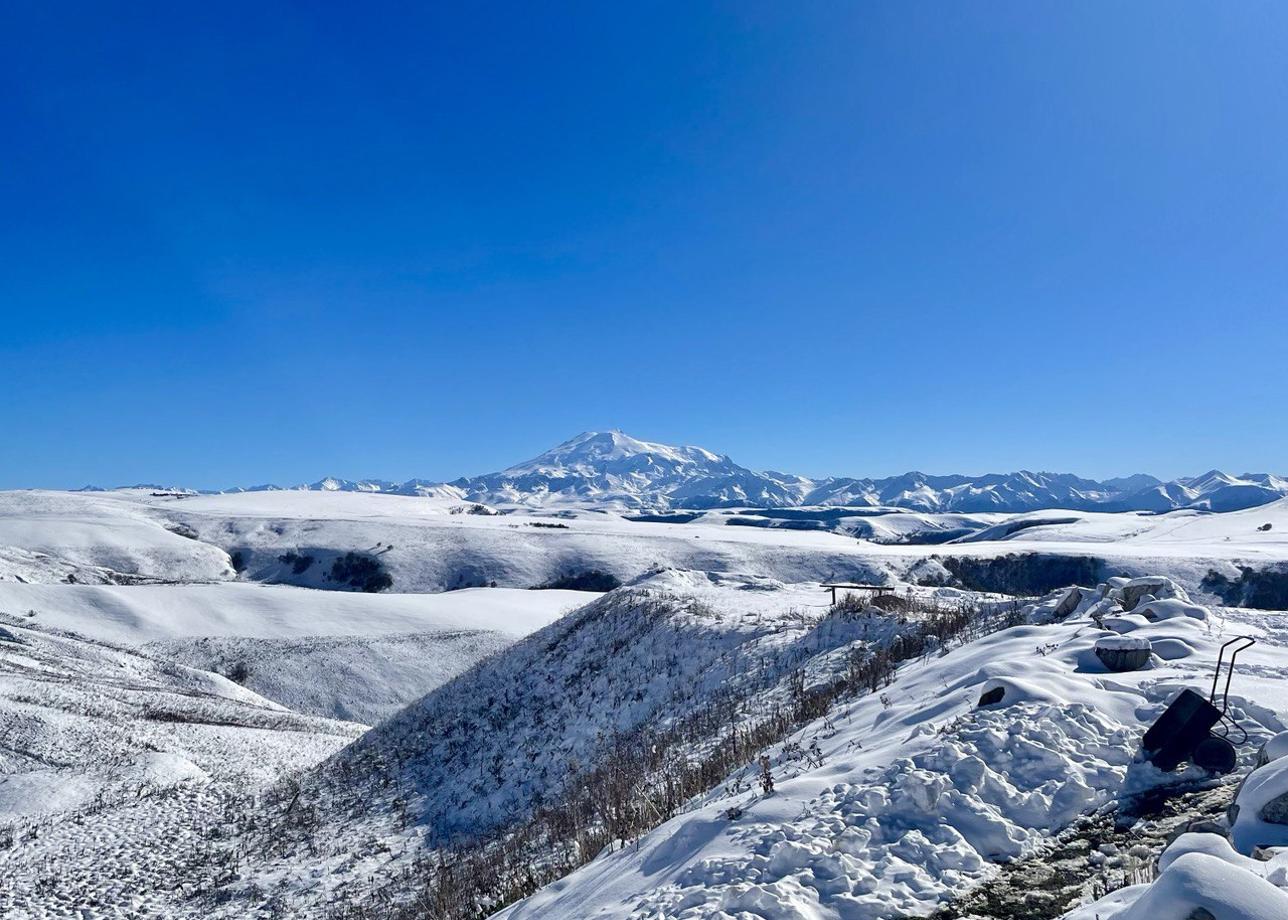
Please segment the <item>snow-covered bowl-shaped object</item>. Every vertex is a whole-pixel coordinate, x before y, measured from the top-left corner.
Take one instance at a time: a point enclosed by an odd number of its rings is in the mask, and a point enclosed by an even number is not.
[[[1097,657],[1108,670],[1115,672],[1125,672],[1143,669],[1151,662],[1152,648],[1150,641],[1146,638],[1119,635],[1102,637],[1095,642],[1094,651]]]

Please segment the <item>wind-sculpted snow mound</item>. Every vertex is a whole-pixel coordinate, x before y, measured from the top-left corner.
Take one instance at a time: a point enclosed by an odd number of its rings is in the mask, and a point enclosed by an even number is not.
[[[743,911],[756,910],[763,916],[793,916],[794,904],[824,905],[838,916],[868,920],[922,913],[950,893],[966,887],[993,871],[993,861],[1018,857],[1082,813],[1105,802],[1121,782],[1137,743],[1132,731],[1083,704],[1049,706],[1026,704],[1008,710],[978,713],[954,727],[947,740],[910,757],[898,758],[869,781],[836,784],[823,790],[789,825],[751,824],[734,836],[755,841],[747,855],[725,860],[704,860],[688,868],[665,890],[646,896],[641,906],[645,916],[694,917],[733,920]]]
[[[1288,851],[1281,851],[1266,860],[1251,859],[1236,852],[1224,838],[1214,833],[1185,833],[1172,842],[1158,860],[1158,877],[1152,883],[1129,886],[1067,914],[1065,920],[1248,920],[1282,920],[1288,916]]]

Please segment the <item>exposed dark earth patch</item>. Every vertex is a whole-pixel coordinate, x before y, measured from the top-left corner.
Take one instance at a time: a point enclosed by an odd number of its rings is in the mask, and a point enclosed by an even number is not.
[[[581,572],[564,574],[540,585],[534,586],[533,590],[571,590],[605,592],[621,587],[622,583],[617,577],[609,573],[598,570],[590,570]]]
[[[1125,886],[1153,880],[1157,856],[1175,836],[1199,822],[1219,820],[1232,799],[1235,786],[1230,784],[1182,792],[1162,790],[1114,809],[1087,817],[1056,837],[1051,846],[1030,857],[1003,865],[998,874],[961,898],[931,915],[931,920],[1054,920],[1086,900],[1093,900]]]
[[[1104,560],[1091,556],[1072,556],[1042,553],[1023,553],[987,558],[952,556],[931,556],[949,571],[959,586],[972,590],[1021,596],[1040,595],[1071,584],[1096,585],[1109,575]]]
[[[1210,570],[1201,583],[1203,589],[1221,598],[1225,605],[1267,610],[1279,610],[1288,609],[1288,566],[1280,565],[1258,569],[1239,567],[1239,577],[1232,579],[1215,570]]]

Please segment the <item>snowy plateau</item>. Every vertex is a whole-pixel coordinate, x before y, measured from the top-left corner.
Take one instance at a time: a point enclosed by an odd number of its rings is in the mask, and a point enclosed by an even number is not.
[[[588,432],[502,472],[444,482],[324,479],[309,486],[204,492],[179,486],[0,492],[0,918],[428,918],[432,920],[879,920],[920,917],[948,920],[1288,920],[1288,481],[1273,474],[1208,474],[1166,482],[1141,474],[1101,482],[1053,473],[820,479],[748,469],[704,448],[659,445],[616,432]],[[1196,695],[1213,713],[1165,770],[1145,733]],[[1179,746],[1190,724],[1163,733]]]

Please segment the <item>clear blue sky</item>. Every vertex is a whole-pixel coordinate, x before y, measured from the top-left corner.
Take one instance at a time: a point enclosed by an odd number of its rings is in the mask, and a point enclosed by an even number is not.
[[[447,478],[504,467],[584,429],[618,427],[644,438],[706,445],[749,465],[824,474],[1056,469],[1096,475],[1288,469],[1288,7],[1280,3],[896,3],[268,4],[8,4],[0,52],[0,487],[171,482],[210,487],[331,475]]]

